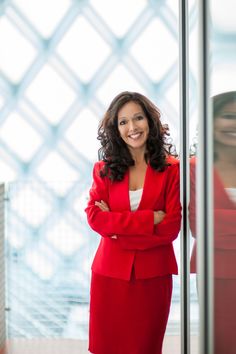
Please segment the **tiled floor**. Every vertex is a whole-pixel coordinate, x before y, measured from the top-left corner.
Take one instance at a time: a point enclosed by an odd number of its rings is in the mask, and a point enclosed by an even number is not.
[[[4,353],[5,354],[88,354],[87,346],[87,342],[78,340],[68,339],[35,339],[31,340],[23,339],[15,339],[7,342],[7,347]],[[163,354],[180,354],[180,340],[179,336],[166,336],[164,343]],[[191,341],[191,354],[197,354],[197,338],[192,336]],[[4,354],[1,351],[0,350],[0,354]]]
[[[87,342],[78,340],[68,339],[34,339],[30,340],[26,339],[16,339],[10,340],[7,344],[5,354],[84,354],[88,354],[87,346]]]

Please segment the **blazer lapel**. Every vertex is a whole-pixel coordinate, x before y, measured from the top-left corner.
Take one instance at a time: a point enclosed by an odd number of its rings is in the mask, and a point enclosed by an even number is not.
[[[155,210],[157,203],[160,198],[160,194],[164,191],[163,189],[163,185],[165,176],[165,172],[161,172],[155,171],[148,163],[144,184],[143,191],[140,203],[138,209],[138,210],[143,209],[151,209]]]
[[[109,204],[111,211],[130,211],[129,189],[129,174],[127,171],[126,173],[123,180],[122,181],[110,182],[109,195]]]

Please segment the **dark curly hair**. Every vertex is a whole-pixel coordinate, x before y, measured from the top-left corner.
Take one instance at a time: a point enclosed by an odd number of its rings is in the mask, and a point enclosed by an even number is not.
[[[228,103],[232,103],[236,102],[236,91],[227,91],[229,92],[224,92],[215,96],[212,98],[213,110],[213,117],[214,119],[221,113],[224,108]]]
[[[227,104],[236,102],[236,91],[227,91],[229,92],[224,92],[219,94],[212,97],[211,98],[212,114],[213,122],[222,112],[222,111]],[[193,143],[190,147],[190,157],[196,156],[197,152],[197,148],[198,140],[197,133],[196,135],[193,142]],[[215,150],[214,152],[214,161],[218,160],[217,159],[217,154]],[[215,149],[215,144],[214,147]]]
[[[213,97],[213,119],[215,119],[222,114],[222,112],[227,104],[232,103],[236,103],[236,91],[227,91],[229,92],[224,92]],[[213,142],[215,142],[214,147],[214,161],[216,161],[218,160],[218,156],[216,148],[216,141]]]
[[[98,133],[98,138],[101,142],[101,147],[99,150],[99,160],[103,160],[105,162],[104,167],[100,174],[102,177],[107,176],[113,181],[121,181],[129,167],[134,165],[135,163],[126,144],[120,136],[118,128],[118,112],[125,104],[131,101],[139,104],[142,108],[147,118],[149,127],[149,134],[146,145],[147,150],[145,156],[146,161],[149,161],[152,168],[158,171],[163,171],[168,166],[167,157],[169,155],[176,156],[175,149],[167,137],[169,137],[169,130],[168,125],[162,125],[160,118],[161,115],[159,109],[146,97],[140,93],[125,91],[116,96],[112,101],[99,126]]]

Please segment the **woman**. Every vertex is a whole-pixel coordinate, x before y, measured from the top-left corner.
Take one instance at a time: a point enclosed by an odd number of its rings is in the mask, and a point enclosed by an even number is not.
[[[214,331],[214,354],[236,354],[236,339],[235,335],[236,323],[236,306],[235,302],[236,296],[236,91],[231,92],[226,92],[213,97],[214,139],[214,224]],[[196,225],[195,212],[196,208],[195,179],[196,161],[194,157],[191,162],[191,189],[190,212],[190,223],[193,236],[196,237]],[[194,244],[191,261],[191,271],[196,273],[196,244]]]
[[[101,240],[92,265],[89,341],[89,350],[95,354],[161,354],[164,335],[168,318],[172,291],[172,274],[177,274],[177,266],[172,243],[179,233],[181,218],[181,209],[179,197],[179,168],[177,160],[170,153],[172,145],[167,143],[168,127],[161,124],[159,111],[155,105],[143,95],[133,92],[123,92],[113,99],[99,127],[98,138],[101,142],[101,160],[94,165],[93,182],[86,210],[89,226],[101,235]]]

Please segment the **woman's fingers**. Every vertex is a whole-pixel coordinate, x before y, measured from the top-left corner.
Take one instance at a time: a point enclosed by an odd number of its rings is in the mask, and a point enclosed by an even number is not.
[[[165,215],[166,213],[164,211],[160,210],[158,211],[157,212],[161,215]]]
[[[108,209],[109,209],[107,203],[102,200],[101,199],[101,204]]]
[[[160,218],[160,220],[161,222],[164,218],[166,214],[166,213],[161,210],[156,212],[158,213],[158,214]]]
[[[109,211],[110,210],[107,204],[102,200],[100,202],[96,201],[95,200],[95,205],[99,207],[102,211]]]
[[[155,225],[161,222],[164,218],[166,214],[164,211],[160,210],[158,211],[154,211],[154,223]]]

